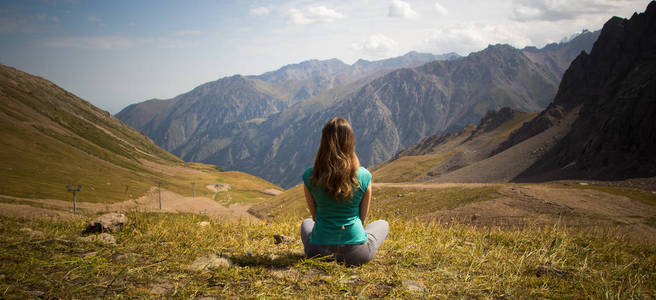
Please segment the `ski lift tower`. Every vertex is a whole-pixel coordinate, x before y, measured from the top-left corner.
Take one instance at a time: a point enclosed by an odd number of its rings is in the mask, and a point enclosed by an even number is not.
[[[67,185],[66,188],[68,192],[72,192],[73,193],[73,197],[74,203],[73,201],[74,207],[73,205],[74,211],[75,214],[76,212],[76,193],[81,191],[81,185]]]
[[[157,180],[154,182],[158,185],[159,199],[159,208],[161,211],[162,207],[161,190],[161,186],[163,183],[163,181],[159,180]]]

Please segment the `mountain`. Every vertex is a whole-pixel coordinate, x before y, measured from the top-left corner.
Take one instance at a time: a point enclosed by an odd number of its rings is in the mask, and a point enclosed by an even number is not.
[[[590,54],[582,53],[574,61],[565,74],[557,95],[552,104],[534,121],[521,128],[507,144],[516,144],[529,132],[553,126],[549,118],[559,120],[560,111],[568,112],[579,108],[580,112],[570,131],[535,163],[516,177],[517,181],[530,181],[568,178],[621,179],[633,177],[650,177],[656,175],[656,105],[656,2],[651,1],[644,13],[633,15],[629,20],[615,17],[606,23]]]
[[[390,181],[417,180],[422,181],[451,182],[539,181],[561,179],[587,179],[610,180],[656,176],[656,121],[656,63],[656,2],[651,2],[645,13],[635,15],[629,20],[613,17],[604,26],[590,53],[581,52],[565,73],[553,102],[544,110],[520,126],[513,125],[514,129],[511,134],[496,135],[492,143],[478,137],[471,139],[465,137],[475,135],[476,127],[468,128],[455,135],[438,135],[427,138],[420,143],[399,153],[395,159],[375,167],[379,179]],[[481,119],[481,126],[490,121],[490,116],[500,115],[501,111]],[[470,146],[474,142],[485,146],[477,149]],[[477,159],[462,159],[473,156]]]
[[[0,174],[4,179],[0,184],[0,197],[3,201],[20,202],[22,198],[53,199],[70,201],[71,195],[66,189],[67,185],[83,185],[77,200],[107,203],[139,198],[148,192],[155,184],[156,179],[163,181],[162,188],[184,195],[192,195],[190,181],[211,183],[222,182],[234,185],[233,195],[244,194],[243,190],[255,191],[278,187],[257,177],[238,172],[222,172],[214,166],[185,162],[156,145],[152,140],[96,107],[42,78],[28,74],[7,66],[0,65],[0,161]]]
[[[356,133],[357,151],[363,165],[372,166],[393,157],[400,150],[410,146],[427,136],[441,132],[452,132],[477,121],[489,110],[506,106],[525,111],[535,111],[545,107],[554,96],[559,82],[547,68],[533,61],[521,51],[505,45],[497,45],[464,58],[448,61],[435,61],[418,67],[398,69],[372,80],[346,95],[319,109],[311,108],[319,105],[312,99],[292,107],[296,114],[291,116],[285,112],[273,115],[257,127],[234,131],[230,134],[242,133],[230,144],[203,153],[215,153],[199,160],[206,162],[212,162],[229,169],[246,170],[289,188],[299,181],[298,174],[312,162],[319,140],[321,128],[326,121],[335,116],[343,116],[351,122]],[[203,140],[192,141],[196,146],[230,138],[219,133],[208,133]],[[546,57],[551,51],[531,52],[536,57]],[[561,51],[568,45],[562,45],[556,49]]]
[[[116,116],[145,133],[158,143],[186,160],[216,164],[226,169],[247,171],[287,187],[297,184],[301,170],[311,163],[323,123],[334,116],[343,116],[350,120],[356,132],[358,154],[364,166],[370,166],[388,159],[401,150],[412,145],[427,136],[442,132],[455,132],[467,125],[478,121],[489,110],[507,106],[520,111],[537,111],[543,109],[554,97],[561,76],[569,62],[581,51],[588,51],[599,32],[584,32],[568,43],[549,45],[542,49],[529,48],[517,49],[507,45],[492,45],[484,50],[465,57],[447,60],[438,60],[408,68],[379,69],[385,67],[393,68],[408,62],[418,63],[429,56],[411,52],[402,57],[376,62],[357,61],[347,73],[344,66],[337,61],[311,61],[284,67],[277,71],[257,76],[242,77],[248,80],[257,81],[278,91],[269,95],[285,100],[290,106],[278,112],[268,111],[250,119],[203,127],[194,126],[211,117],[201,117],[207,110],[185,112],[171,119],[171,112],[178,103],[191,102],[184,94],[170,101],[176,101],[144,127],[136,126],[143,122],[136,114],[130,118],[125,117],[138,106],[154,105],[153,101],[128,107]],[[307,93],[316,95],[295,104],[293,84],[273,86],[277,82],[300,82],[309,78],[331,78],[326,90],[312,90]],[[171,144],[171,138],[165,138],[167,132],[181,132],[183,127],[185,132]],[[150,126],[156,123],[159,130],[151,130]],[[218,95],[229,95],[223,89]],[[441,58],[455,58],[449,55]]]
[[[235,75],[204,84],[174,98],[167,100],[154,99],[131,105],[119,112],[116,117],[152,138],[157,144],[178,155],[185,155],[179,148],[196,135],[206,131],[224,131],[226,125],[236,122],[257,122],[261,119],[282,111],[299,102],[303,101],[327,90],[348,85],[373,74],[394,68],[416,66],[439,58],[450,59],[457,58],[455,54],[440,56],[410,52],[404,56],[372,62],[359,61],[352,65],[348,65],[337,59],[321,60],[311,60],[282,67],[278,70],[255,76],[247,76]]]
[[[470,124],[457,133],[444,133],[427,137],[418,143],[401,151],[388,161],[378,164],[371,169],[376,180],[380,182],[421,182],[430,180],[487,158],[498,147],[500,143],[506,140],[509,134],[537,115],[533,113],[525,113],[505,107],[497,111],[488,111],[480,121],[478,125]]]

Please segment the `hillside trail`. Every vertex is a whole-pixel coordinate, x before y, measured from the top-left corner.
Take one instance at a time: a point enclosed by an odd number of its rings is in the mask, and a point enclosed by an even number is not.
[[[609,230],[636,240],[656,244],[656,206],[622,196],[615,195],[592,189],[569,188],[561,184],[554,183],[528,184],[500,183],[473,183],[469,184],[453,183],[374,183],[374,187],[390,187],[414,189],[435,189],[459,187],[467,188],[488,187],[497,187],[499,196],[491,200],[473,203],[452,209],[446,209],[432,212],[420,218],[443,222],[462,222],[477,225],[503,226],[550,225],[558,224],[569,227],[594,230]]]
[[[186,213],[194,213],[222,219],[237,220],[253,223],[263,222],[247,212],[251,205],[241,204],[233,204],[226,206],[212,199],[205,197],[188,197],[166,190],[162,188],[162,210],[159,209],[159,197],[157,188],[153,187],[147,194],[137,199],[114,203],[97,203],[77,201],[77,214],[73,214],[72,201],[66,201],[50,199],[31,199],[6,196],[0,196],[4,201],[0,202],[0,215],[15,217],[33,218],[37,217],[73,219],[104,212],[126,212],[130,211],[151,212]]]

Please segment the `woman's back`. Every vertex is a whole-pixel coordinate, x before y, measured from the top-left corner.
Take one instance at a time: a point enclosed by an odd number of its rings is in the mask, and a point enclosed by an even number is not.
[[[360,207],[362,199],[366,192],[371,181],[371,174],[365,167],[359,167],[356,174],[356,177],[359,183],[359,187],[353,189],[353,195],[351,199],[339,201],[330,196],[325,189],[313,185],[312,180],[312,174],[313,168],[311,167],[304,172],[302,177],[305,185],[312,195],[316,204],[316,224],[312,236],[312,242],[318,244],[330,245],[337,244],[358,244],[363,243],[366,239],[366,234],[360,218]]]

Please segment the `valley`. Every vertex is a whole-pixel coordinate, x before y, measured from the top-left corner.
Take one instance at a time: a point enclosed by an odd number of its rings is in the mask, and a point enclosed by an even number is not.
[[[626,19],[612,17],[600,31],[587,31],[540,49],[496,44],[464,57],[454,54],[436,55],[414,52],[398,57],[374,61],[359,60],[350,65],[336,59],[309,60],[258,75],[224,77],[167,100],[153,99],[130,105],[114,116],[43,78],[0,64],[0,219],[0,298],[181,298],[204,299],[227,298],[587,298],[656,298],[656,121],[656,37],[656,2],[650,2],[646,11]],[[312,164],[322,124],[333,116],[347,117],[355,131],[359,161],[373,173],[372,201],[366,223],[382,218],[390,223],[389,235],[370,264],[348,267],[327,257],[306,257],[298,234],[301,221],[310,217],[299,172]],[[89,221],[109,213],[119,213],[120,226],[91,233]],[[78,187],[74,212],[71,187]]]

